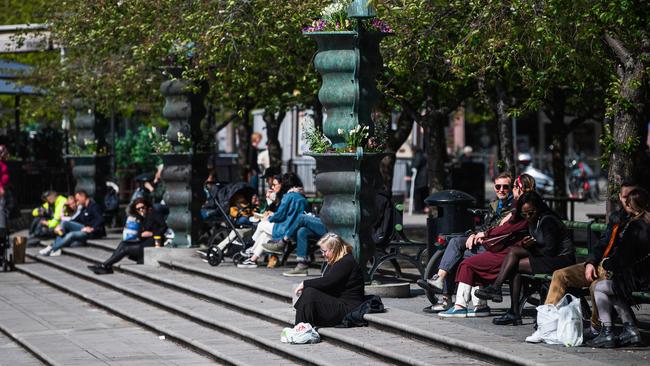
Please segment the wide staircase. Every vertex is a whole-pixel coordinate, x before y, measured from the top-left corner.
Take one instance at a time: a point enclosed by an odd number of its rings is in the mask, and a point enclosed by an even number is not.
[[[97,276],[86,268],[107,258],[118,242],[116,236],[104,240],[94,240],[84,247],[64,249],[61,257],[43,257],[37,255],[39,248],[28,248],[26,264],[17,266],[18,272],[0,274],[0,364],[23,365],[39,364],[56,365],[199,365],[204,364],[259,365],[443,365],[513,364],[518,365],[560,365],[584,363],[584,358],[557,349],[527,344],[473,328],[471,322],[461,323],[441,320],[434,316],[392,307],[384,313],[367,315],[368,328],[321,328],[322,343],[310,345],[288,345],[279,341],[281,328],[293,325],[295,313],[291,305],[291,287],[300,279],[283,277],[278,272],[261,268],[252,270],[236,269],[229,261],[212,268],[193,255],[173,259],[161,259],[158,266],[138,265],[126,260],[117,266],[114,275]],[[599,364],[594,359],[588,364]]]

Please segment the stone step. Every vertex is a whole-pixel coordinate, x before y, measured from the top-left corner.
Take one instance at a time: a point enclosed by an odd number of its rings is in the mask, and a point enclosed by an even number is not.
[[[206,278],[178,271],[172,271],[167,268],[135,265],[124,265],[119,268],[125,272],[139,277],[209,301],[227,306],[231,309],[263,319],[272,319],[282,326],[290,326],[294,324],[295,312],[290,305],[290,301],[282,300],[273,298],[261,297],[257,294]],[[429,344],[399,336],[393,333],[377,329],[358,328],[348,329],[324,328],[319,330],[324,339],[334,341],[345,346],[358,349],[363,352],[372,354],[391,361],[411,365],[428,365],[433,358],[445,363],[452,359],[465,364],[483,364],[478,361],[438,347],[434,344]],[[93,261],[102,261],[101,257],[92,257],[103,253],[99,253],[89,248],[74,248],[65,250],[65,254],[72,254]]]
[[[286,357],[296,359],[303,363],[325,365],[332,365],[339,362],[352,362],[358,364],[382,364],[379,360],[337,346],[329,342],[323,342],[316,349],[311,345],[307,347],[298,347],[280,343],[279,338],[281,327],[274,320],[247,315],[222,305],[207,302],[202,299],[171,289],[150,282],[133,276],[118,273],[108,276],[97,276],[85,268],[88,262],[65,255],[60,257],[37,257],[39,261],[83,279],[92,281],[120,292],[138,300],[146,302],[170,313],[176,314],[203,326],[227,333],[249,342],[252,346],[265,348]],[[257,303],[248,304],[249,307],[266,306],[258,297]],[[287,310],[290,305],[282,304]],[[81,248],[69,250],[81,250]]]
[[[258,347],[236,337],[221,333],[210,327],[200,325],[193,321],[117,292],[108,290],[104,287],[43,263],[35,263],[27,265],[20,266],[19,270],[55,287],[78,297],[83,300],[113,313],[125,319],[145,327],[196,352],[203,354],[222,364],[237,365],[257,365],[261,363],[284,364],[301,364]]]
[[[491,360],[498,363],[511,363],[521,365],[555,365],[573,363],[584,363],[585,359],[553,348],[519,342],[514,342],[510,339],[475,329],[469,326],[431,316],[424,315],[395,308],[388,308],[387,312],[379,314],[369,314],[364,317],[373,329],[379,329],[393,333],[402,337],[407,337],[438,346],[445,346],[457,351]],[[238,269],[233,266],[219,266],[217,271],[208,266],[199,266],[194,262],[186,260],[160,261],[163,266],[188,273],[209,278],[260,294],[286,302],[291,301],[291,285],[301,280],[293,278],[280,276],[276,272],[260,269],[251,271]],[[468,342],[466,336],[471,334],[472,341]],[[598,365],[597,361],[590,360],[593,364]]]
[[[209,359],[197,354],[170,342],[161,341],[155,334],[120,318],[97,309],[78,299],[35,280],[21,273],[3,273],[0,285],[0,328],[19,342],[36,357],[19,348],[4,358],[5,347],[0,347],[0,365],[35,365],[39,364],[60,365],[141,365],[145,363],[152,363],[170,365],[197,365],[209,363]],[[0,338],[3,344],[6,338]]]
[[[3,326],[0,330],[0,360],[2,360],[3,364],[10,365],[35,366],[40,365],[48,365],[28,351],[27,346],[23,346],[24,340],[19,336],[17,340],[5,334],[11,334]]]

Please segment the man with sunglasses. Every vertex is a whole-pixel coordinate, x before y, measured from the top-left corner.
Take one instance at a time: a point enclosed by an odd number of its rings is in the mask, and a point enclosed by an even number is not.
[[[125,240],[120,243],[110,258],[109,258],[101,264],[88,266],[88,268],[96,274],[100,275],[113,273],[112,266],[127,256],[140,264],[143,262],[144,252],[144,247],[151,247],[155,245],[155,238],[163,236],[167,230],[167,226],[163,217],[160,213],[153,209],[150,203],[144,198],[137,198],[132,205],[132,209],[134,214],[139,217],[142,222],[141,228],[137,238],[133,240]]]
[[[462,259],[470,257],[474,255],[486,251],[483,247],[475,244],[475,232],[468,236],[460,236],[452,238],[447,245],[439,266],[438,271],[431,279],[417,281],[418,285],[423,288],[430,291],[442,291],[443,297],[441,302],[428,306],[423,309],[424,312],[435,313],[447,310],[453,306],[451,299],[451,295],[454,286],[453,277],[448,274],[453,272]],[[496,195],[496,199],[489,203],[489,211],[486,217],[485,222],[479,231],[485,231],[498,225],[504,217],[508,215],[513,209],[512,178],[509,173],[501,173],[494,179],[494,190]]]

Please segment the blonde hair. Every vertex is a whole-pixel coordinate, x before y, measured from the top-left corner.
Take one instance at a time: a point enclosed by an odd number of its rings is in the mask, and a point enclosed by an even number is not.
[[[328,264],[331,265],[335,263],[346,255],[352,252],[352,246],[345,242],[339,235],[330,232],[326,234],[318,241],[317,245],[320,247],[326,247],[332,254],[331,259],[328,259]]]

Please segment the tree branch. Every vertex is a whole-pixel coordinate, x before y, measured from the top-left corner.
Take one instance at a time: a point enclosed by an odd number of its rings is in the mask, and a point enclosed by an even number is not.
[[[610,47],[622,63],[625,67],[632,58],[630,53],[622,44],[619,40],[615,38],[608,34],[604,36],[606,42]]]

